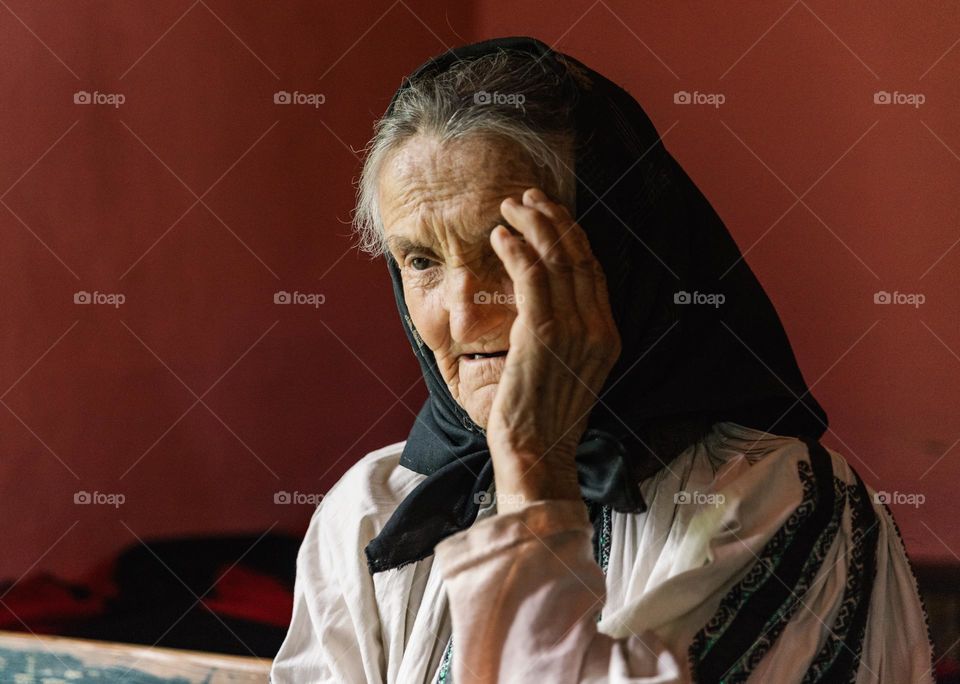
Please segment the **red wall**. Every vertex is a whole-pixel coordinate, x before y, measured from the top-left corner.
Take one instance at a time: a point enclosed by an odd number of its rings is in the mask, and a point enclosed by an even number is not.
[[[322,493],[364,452],[404,437],[425,393],[397,319],[384,266],[351,252],[348,224],[361,148],[401,77],[444,46],[505,34],[531,34],[575,55],[630,89],[666,136],[665,143],[715,205],[778,306],[809,383],[830,414],[833,431],[823,441],[845,454],[871,486],[927,497],[922,506],[894,506],[914,556],[954,561],[960,538],[952,513],[953,487],[960,474],[960,336],[957,292],[960,135],[956,125],[960,47],[955,46],[960,10],[931,6],[838,9],[829,3],[748,3],[735,13],[723,5],[605,2],[551,6],[528,2],[354,4],[202,2],[41,4],[12,0],[1,14],[0,196],[0,512],[9,529],[0,578],[40,568],[73,577],[137,537],[226,531],[303,530],[312,507],[274,504],[274,492]],[[924,293],[921,307],[874,305],[876,290]],[[925,94],[921,107],[874,105],[877,90]],[[673,104],[679,90],[725,94],[720,108]],[[322,293],[320,307],[275,305],[278,290]],[[274,104],[275,91],[325,94],[320,107]],[[124,294],[120,307],[74,304],[77,291]],[[123,494],[122,506],[73,504],[77,491]],[[121,106],[74,104],[76,91],[123,94]]]

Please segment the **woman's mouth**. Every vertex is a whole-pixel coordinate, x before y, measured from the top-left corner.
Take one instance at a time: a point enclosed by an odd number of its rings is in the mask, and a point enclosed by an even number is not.
[[[479,353],[470,353],[461,355],[461,359],[473,361],[507,356],[507,351],[505,350],[500,351]]]

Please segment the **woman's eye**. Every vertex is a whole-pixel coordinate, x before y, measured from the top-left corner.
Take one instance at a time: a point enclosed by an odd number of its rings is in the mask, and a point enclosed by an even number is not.
[[[409,259],[409,264],[413,270],[420,271],[429,269],[433,261],[425,257],[413,257]]]

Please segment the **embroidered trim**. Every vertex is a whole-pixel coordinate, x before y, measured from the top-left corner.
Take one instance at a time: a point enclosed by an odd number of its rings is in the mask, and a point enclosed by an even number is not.
[[[698,682],[743,682],[772,646],[796,610],[802,597],[818,572],[839,528],[845,501],[846,487],[833,475],[832,458],[816,440],[805,440],[810,460],[798,462],[797,467],[804,493],[801,503],[763,550],[758,560],[743,579],[727,593],[714,616],[695,636],[688,651],[690,667]]]
[[[754,593],[768,580],[784,551],[793,540],[797,531],[814,510],[815,486],[811,469],[808,463],[801,461],[797,465],[803,489],[803,499],[784,524],[777,531],[764,548],[759,558],[741,580],[729,590],[722,600],[710,621],[696,634],[689,649],[689,653],[693,661],[699,661],[707,656],[735,619],[739,610]]]
[[[604,506],[602,512],[603,523],[600,548],[601,552],[599,556],[598,563],[606,577],[608,568],[612,538],[612,509],[608,506]]]
[[[879,520],[867,498],[867,492],[858,475],[857,482],[846,487],[850,502],[853,549],[850,555],[843,601],[830,631],[830,637],[814,660],[803,680],[803,684],[812,684],[816,682],[855,682],[861,658],[862,647],[876,570],[876,548],[879,535]]]
[[[803,597],[809,589],[819,571],[840,528],[842,515],[845,505],[846,487],[841,479],[833,478],[835,499],[841,503],[834,508],[834,514],[828,526],[820,537],[809,559],[804,565],[801,576],[790,592],[790,596],[771,618],[764,627],[764,632],[746,657],[741,659],[739,665],[743,673],[724,682],[743,682],[772,647],[792,617],[803,603]]]
[[[452,684],[452,671],[450,670],[452,654],[453,637],[452,632],[444,651],[436,680],[436,684]]]
[[[612,510],[610,506],[593,503],[585,500],[594,526],[593,545],[593,557],[606,577],[608,567],[612,537]],[[599,622],[602,615],[602,608],[595,617],[595,622]]]
[[[594,558],[606,576],[609,559],[612,536],[612,510],[610,506],[598,504],[586,500],[589,514],[594,526],[593,547]]]

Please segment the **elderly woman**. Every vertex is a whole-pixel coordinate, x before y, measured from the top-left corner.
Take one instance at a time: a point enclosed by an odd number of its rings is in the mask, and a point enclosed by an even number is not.
[[[827,415],[807,389],[777,314],[716,213],[667,151],[634,98],[576,60],[530,38],[507,38],[467,46],[432,59],[405,81],[376,127],[361,178],[356,220],[365,249],[385,256],[403,323],[430,393],[406,441],[370,453],[349,469],[317,508],[299,554],[292,624],[272,669],[274,684],[293,682],[885,682],[931,682],[931,653],[923,606],[893,517],[841,455],[820,445]]]

